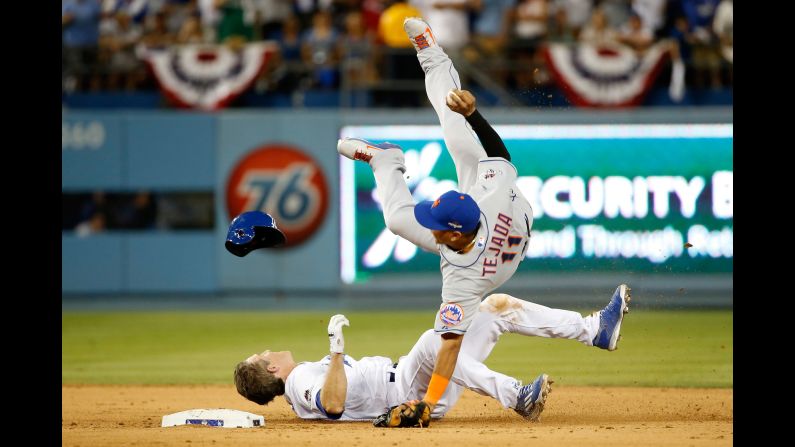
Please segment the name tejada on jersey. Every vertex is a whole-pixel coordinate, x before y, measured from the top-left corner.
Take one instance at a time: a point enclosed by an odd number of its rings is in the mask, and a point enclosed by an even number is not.
[[[512,262],[517,254],[521,254],[521,249],[519,246],[523,239],[522,235],[511,235],[510,230],[512,226],[513,219],[500,211],[497,217],[498,221],[494,225],[492,229],[493,235],[488,243],[482,266],[482,276],[496,273],[498,264]]]

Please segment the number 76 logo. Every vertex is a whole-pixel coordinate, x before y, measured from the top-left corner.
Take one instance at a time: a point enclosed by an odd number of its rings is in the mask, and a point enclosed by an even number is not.
[[[279,228],[284,232],[287,239],[286,247],[298,245],[310,237],[323,222],[328,206],[328,186],[321,167],[315,160],[297,148],[282,144],[262,146],[248,153],[233,169],[226,188],[227,207],[230,220],[244,211],[260,210],[273,216]]]

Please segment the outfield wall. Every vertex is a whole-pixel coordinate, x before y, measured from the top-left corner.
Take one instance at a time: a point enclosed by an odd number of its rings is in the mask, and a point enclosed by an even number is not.
[[[454,176],[431,109],[415,111],[253,111],[206,114],[186,112],[64,111],[62,133],[63,191],[213,191],[215,200],[216,229],[204,231],[109,231],[84,238],[65,230],[62,239],[62,291],[65,296],[92,294],[111,296],[169,293],[244,294],[267,296],[309,294],[366,296],[394,292],[439,293],[438,264],[426,253],[408,255],[404,243],[384,249],[376,243],[384,230],[377,199],[371,195],[372,181],[361,168],[341,163],[334,146],[341,133],[376,138],[389,136],[417,155],[415,167],[423,178],[409,181],[417,201],[451,185]],[[713,303],[731,305],[733,258],[733,211],[731,191],[733,118],[731,108],[703,109],[644,109],[614,112],[578,110],[483,110],[485,116],[502,130],[527,189],[535,185],[534,207],[540,211],[533,228],[544,232],[533,237],[546,247],[524,262],[506,289],[518,293],[586,293],[628,280],[658,295],[691,290]],[[260,251],[239,259],[222,248],[230,217],[256,207],[274,214],[290,240],[301,243],[278,251]],[[642,206],[608,187],[630,183],[648,194]],[[586,125],[576,137],[543,134],[544,129],[577,133],[576,128],[556,126]],[[593,229],[598,226],[608,236],[595,240]],[[696,247],[684,246],[693,237],[700,238]],[[590,251],[581,246],[589,241]]]

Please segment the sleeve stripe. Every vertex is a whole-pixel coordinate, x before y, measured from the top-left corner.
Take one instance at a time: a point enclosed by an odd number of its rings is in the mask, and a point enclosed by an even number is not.
[[[322,404],[320,399],[321,389],[317,392],[315,400],[316,407],[320,410],[323,415],[329,419],[335,420],[340,419],[344,411],[338,414],[328,413],[326,411]]]

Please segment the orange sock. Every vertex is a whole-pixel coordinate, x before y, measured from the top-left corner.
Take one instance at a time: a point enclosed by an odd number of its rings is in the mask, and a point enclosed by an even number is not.
[[[428,403],[435,406],[443,394],[449,382],[449,378],[446,378],[438,374],[433,373],[424,400]]]

